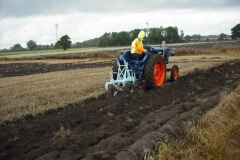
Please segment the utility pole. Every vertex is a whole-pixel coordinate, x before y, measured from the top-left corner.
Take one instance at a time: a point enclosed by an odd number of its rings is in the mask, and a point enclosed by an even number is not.
[[[58,35],[57,32],[58,26],[57,22],[55,26],[56,28],[56,41],[58,41]]]
[[[148,37],[148,33],[149,31],[148,26],[149,22],[146,23],[147,26],[146,37]]]
[[[147,25],[146,32],[146,37],[144,41],[145,45],[147,43],[148,39],[149,29],[148,24],[149,26],[149,21],[147,21],[146,24]]]

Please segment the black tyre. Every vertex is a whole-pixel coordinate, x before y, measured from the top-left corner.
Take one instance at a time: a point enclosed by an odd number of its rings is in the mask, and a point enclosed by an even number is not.
[[[151,89],[152,88],[161,86],[164,83],[166,75],[166,67],[165,62],[162,56],[155,54],[151,56],[147,63],[145,67],[144,74],[145,80],[148,87],[149,88]]]
[[[172,81],[176,81],[178,79],[179,75],[179,69],[177,65],[173,65],[171,72],[170,80]]]
[[[117,61],[115,61],[113,66],[112,71],[117,73],[118,71],[118,66]],[[113,74],[113,79],[116,80],[117,78],[117,74]]]

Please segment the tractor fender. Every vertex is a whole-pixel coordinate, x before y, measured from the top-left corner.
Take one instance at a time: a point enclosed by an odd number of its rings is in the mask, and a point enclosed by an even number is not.
[[[142,61],[143,61],[144,66],[153,54],[154,56],[154,53],[148,51]]]

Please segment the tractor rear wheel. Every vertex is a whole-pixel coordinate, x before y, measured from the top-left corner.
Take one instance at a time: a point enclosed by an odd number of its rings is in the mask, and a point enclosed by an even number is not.
[[[166,75],[166,67],[165,62],[162,56],[155,54],[151,56],[147,63],[144,71],[144,75],[147,86],[151,89],[152,88],[158,87],[162,85],[164,83]]]
[[[117,73],[118,71],[118,66],[117,61],[115,61],[113,66],[112,71]],[[117,78],[117,74],[113,74],[113,79],[116,80]]]
[[[172,82],[173,81],[174,81],[178,79],[179,75],[179,70],[177,65],[173,65],[171,72],[171,78],[170,76]]]
[[[119,69],[118,63],[119,62],[115,61],[113,67],[112,68],[112,72],[115,72],[115,74],[113,74],[113,79],[116,80],[117,79],[118,67]],[[121,61],[119,61],[120,65],[123,65]],[[121,71],[123,68],[124,67],[121,67]],[[123,73],[124,73],[124,72],[123,71]]]

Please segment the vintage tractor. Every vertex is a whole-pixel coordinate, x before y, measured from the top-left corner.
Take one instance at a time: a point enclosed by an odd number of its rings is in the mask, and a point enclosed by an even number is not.
[[[162,46],[158,47],[145,46],[143,47],[147,50],[146,54],[141,57],[134,57],[129,50],[127,50],[123,52],[117,57],[112,70],[113,70],[110,74],[110,81],[106,82],[105,86],[106,90],[113,87],[117,89],[117,90],[122,86],[124,87],[125,85],[130,84],[134,84],[135,82],[139,82],[143,80],[145,80],[145,82],[148,88],[153,88],[158,87],[162,85],[166,79],[166,72],[171,72],[170,79],[172,81],[174,81],[178,79],[179,73],[179,69],[177,65],[173,65],[172,68],[166,68],[166,64],[170,63],[169,62],[169,55],[173,56],[177,53],[173,52],[170,53],[171,48],[169,48],[165,47],[163,42]]]

